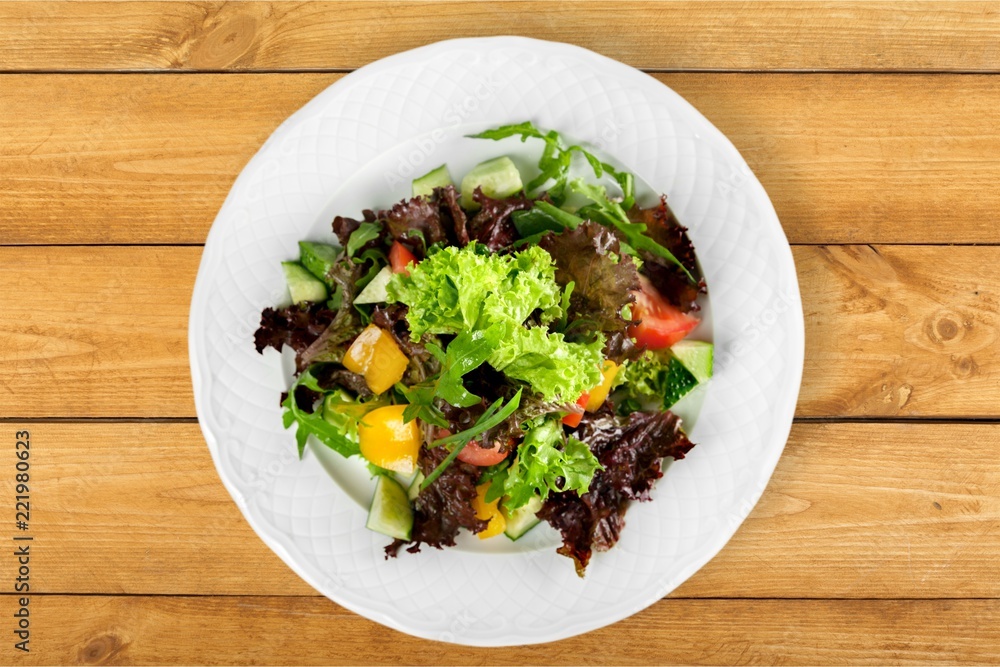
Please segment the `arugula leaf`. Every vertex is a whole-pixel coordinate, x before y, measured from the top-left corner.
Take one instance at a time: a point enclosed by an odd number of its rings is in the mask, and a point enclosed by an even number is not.
[[[405,424],[418,418],[425,423],[442,428],[447,428],[449,424],[442,411],[435,404],[437,385],[436,378],[410,387],[398,383],[395,388],[400,392],[407,401],[407,405],[403,413],[403,417]]]
[[[300,408],[295,398],[296,390],[301,387],[320,393],[324,392],[309,368],[300,375],[294,384],[289,388],[288,395],[282,405],[285,409],[283,416],[283,422],[286,429],[296,424],[296,435],[299,457],[303,456],[306,441],[309,435],[313,435],[320,441],[346,458],[360,453],[355,426],[353,438],[350,430],[340,425],[334,425],[324,419],[322,405],[313,412],[308,412]]]
[[[478,134],[469,135],[470,138],[481,138],[495,140],[499,140],[514,136],[520,136],[523,143],[528,137],[545,138],[545,136],[535,127],[531,121],[525,121],[517,124],[512,124],[484,131]]]
[[[468,442],[485,432],[499,425],[513,414],[518,408],[523,390],[519,389],[517,393],[501,408],[502,399],[497,399],[470,428],[460,432],[432,442],[430,448],[455,445],[446,458],[425,478],[420,487],[422,491],[430,486],[455,459]]]
[[[375,222],[362,222],[351,234],[347,243],[346,248],[348,256],[353,257],[357,250],[366,244],[378,238],[382,231],[382,224]]]
[[[442,368],[437,384],[436,395],[456,407],[469,407],[480,402],[480,398],[470,393],[463,384],[462,377],[477,368],[487,360],[499,342],[502,328],[496,327],[465,331],[457,335],[448,346],[442,358]]]
[[[504,481],[504,492],[507,496],[503,504],[510,511],[526,505],[536,494],[545,500],[551,492],[575,491],[581,495],[587,492],[596,471],[603,468],[586,444],[572,437],[567,439],[558,420],[549,418],[544,420],[526,433],[525,438],[518,448],[517,457],[507,471]]]
[[[529,137],[544,140],[545,146],[538,164],[541,173],[526,185],[525,190],[531,193],[552,180],[553,184],[548,189],[549,196],[559,205],[563,202],[573,152],[582,154],[590,166],[596,177],[601,178],[606,172],[617,182],[623,193],[623,205],[628,210],[634,203],[634,177],[629,172],[620,172],[579,145],[566,146],[558,132],[554,131],[542,132],[529,121],[500,127],[469,136],[475,138],[499,140],[518,135],[524,143]]]
[[[691,281],[696,282],[689,270],[674,256],[672,252],[646,235],[648,225],[641,223],[635,223],[631,221],[622,205],[608,198],[605,187],[589,184],[580,179],[575,179],[568,184],[570,191],[583,195],[594,203],[578,211],[595,221],[618,230],[625,239],[631,249],[647,251],[679,267]]]
[[[517,211],[512,216],[515,227],[522,237],[530,237],[534,235],[549,231],[561,232],[567,229],[574,229],[584,222],[583,218],[562,210],[545,201],[538,201],[532,209],[525,211]]]
[[[503,496],[504,492],[504,486],[507,475],[508,468],[510,464],[510,459],[506,459],[497,464],[484,468],[477,485],[490,484],[484,499],[488,504]]]

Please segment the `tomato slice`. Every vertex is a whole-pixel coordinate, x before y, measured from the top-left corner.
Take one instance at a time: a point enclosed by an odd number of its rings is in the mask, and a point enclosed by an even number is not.
[[[580,397],[576,403],[576,409],[563,417],[562,423],[572,428],[576,428],[580,424],[586,407],[590,397],[590,392],[584,392]]]
[[[484,448],[475,441],[469,441],[457,456],[458,460],[474,465],[483,467],[497,464],[505,459],[513,448],[513,441],[509,441],[505,450],[502,454],[499,443],[495,444],[493,448]],[[442,428],[437,428],[435,434],[435,439],[445,438],[453,434],[450,430]]]
[[[418,260],[414,254],[400,242],[396,241],[392,244],[389,254],[389,260],[393,273],[400,273],[409,274],[407,267],[410,263],[416,264]]]
[[[494,444],[493,448],[488,449],[481,446],[476,441],[469,441],[459,453],[457,457],[459,461],[482,467],[494,465],[506,459],[510,451],[509,447],[502,453],[500,443]]]
[[[664,299],[644,276],[640,276],[640,290],[635,292],[635,301],[631,306],[632,318],[637,322],[629,327],[628,332],[630,336],[636,339],[636,343],[651,350],[668,348],[682,339],[698,325],[699,319],[690,314],[684,313]]]

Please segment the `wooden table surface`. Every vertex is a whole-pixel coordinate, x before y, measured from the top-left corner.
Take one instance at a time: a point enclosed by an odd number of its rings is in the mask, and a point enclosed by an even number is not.
[[[31,431],[30,654],[14,650],[15,556],[0,548],[0,664],[104,663],[445,664],[474,663],[1000,663],[1000,3],[822,3],[494,2],[228,2],[0,2],[0,472],[4,512],[0,540],[14,538],[15,434]],[[345,72],[389,54],[445,38],[507,33],[574,42],[650,72],[685,97],[732,139],[766,187],[794,249],[807,321],[803,388],[788,446],[762,499],[724,551],[673,594],[618,625],[551,645],[491,650],[466,649],[419,640],[380,627],[316,595],[251,532],[219,480],[195,420],[185,339],[189,301],[205,235],[236,174],[281,121]]]

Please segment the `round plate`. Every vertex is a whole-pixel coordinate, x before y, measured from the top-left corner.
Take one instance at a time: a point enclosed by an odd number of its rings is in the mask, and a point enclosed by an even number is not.
[[[723,547],[762,494],[788,437],[801,378],[804,341],[801,304],[791,251],[767,195],[733,145],[682,98],[647,74],[579,47],[524,38],[500,37],[446,41],[390,57],[343,77],[288,119],[269,139],[238,177],[208,236],[192,300],[189,342],[197,414],[220,477],[255,532],[298,574],[323,595],[372,620],[423,638],[480,646],[528,644],[562,639],[613,623],[652,604],[687,579]],[[382,549],[389,539],[365,529],[366,512],[355,498],[362,492],[347,479],[335,481],[312,449],[299,462],[292,433],[283,429],[278,395],[287,388],[289,370],[278,354],[257,355],[252,340],[262,308],[288,300],[279,261],[297,257],[300,238],[330,239],[330,213],[358,214],[361,207],[384,207],[408,194],[410,179],[446,162],[459,174],[471,164],[465,131],[528,120],[594,146],[668,196],[672,209],[689,229],[710,289],[717,367],[690,438],[699,445],[658,482],[651,502],[631,505],[620,542],[609,552],[594,554],[585,578],[577,578],[571,560],[555,553],[551,533],[514,548],[425,550],[386,561]],[[480,140],[491,157],[507,148]]]

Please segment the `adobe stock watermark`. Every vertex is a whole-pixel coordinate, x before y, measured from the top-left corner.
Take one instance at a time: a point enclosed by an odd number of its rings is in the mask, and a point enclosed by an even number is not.
[[[781,315],[788,311],[795,303],[793,296],[784,292],[778,292],[762,310],[745,325],[735,339],[717,348],[715,354],[714,365],[716,372],[726,369],[749,350],[775,326],[779,320]]]
[[[437,636],[437,640],[449,643],[455,643],[457,639],[465,633],[480,620],[467,609],[463,609],[451,619],[446,631]]]
[[[299,458],[295,447],[287,446],[282,446],[278,451],[277,457],[273,458],[256,473],[252,474],[247,480],[250,489],[246,497],[248,503],[261,493],[272,489],[275,481],[285,472],[288,466],[299,463]]]
[[[621,135],[622,131],[621,127],[616,118],[610,117],[604,120],[597,134],[597,138],[590,142],[594,148],[600,151],[607,151],[609,146]]]
[[[473,114],[481,109],[484,104],[498,95],[509,82],[497,73],[492,73],[487,77],[481,77],[470,93],[460,101],[454,104],[444,112],[441,119],[444,127],[437,128],[417,139],[412,149],[405,154],[400,156],[394,169],[385,173],[383,177],[387,187],[392,188],[410,181],[418,174],[418,170],[425,169],[429,161],[439,147],[448,137],[446,129],[458,127]]]

